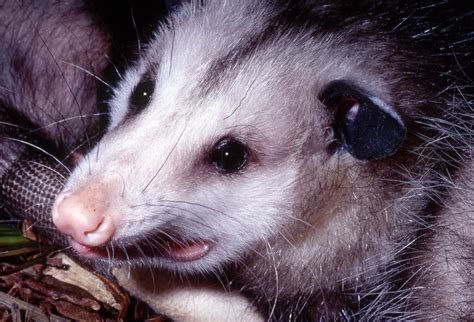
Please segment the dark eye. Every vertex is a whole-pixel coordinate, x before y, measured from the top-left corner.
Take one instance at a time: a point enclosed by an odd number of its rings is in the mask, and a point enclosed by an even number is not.
[[[135,88],[130,98],[130,105],[133,112],[136,113],[140,111],[147,106],[154,92],[155,82],[150,80],[146,80],[139,83]]]
[[[211,156],[211,160],[216,169],[222,172],[228,173],[232,173],[236,172],[241,169],[247,164],[249,157],[248,152],[246,146],[237,140],[225,138],[221,140],[213,147]]]

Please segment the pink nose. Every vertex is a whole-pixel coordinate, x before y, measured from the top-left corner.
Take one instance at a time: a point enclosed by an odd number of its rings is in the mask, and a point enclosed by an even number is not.
[[[86,188],[80,191],[72,193],[61,193],[57,198],[53,206],[52,214],[53,216],[53,221],[59,230],[64,233],[71,236],[75,241],[82,245],[89,247],[101,246],[111,239],[115,232],[115,227],[112,218],[108,213],[108,204],[105,193],[96,188]]]

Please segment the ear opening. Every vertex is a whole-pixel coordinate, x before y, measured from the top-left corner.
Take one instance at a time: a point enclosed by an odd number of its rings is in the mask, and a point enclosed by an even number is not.
[[[337,80],[331,82],[324,88],[319,97],[321,101],[327,108],[333,112],[333,128],[336,139],[341,146],[355,158],[361,160],[377,160],[389,157],[396,153],[402,145],[406,136],[406,127],[400,115],[390,106],[377,97],[369,94],[349,81],[343,80]]]

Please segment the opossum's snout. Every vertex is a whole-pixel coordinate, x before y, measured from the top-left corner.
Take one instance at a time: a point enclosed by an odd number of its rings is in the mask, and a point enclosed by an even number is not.
[[[71,236],[71,246],[81,254],[86,254],[90,248],[103,245],[113,238],[115,231],[115,224],[109,208],[109,202],[107,197],[107,193],[100,185],[85,188],[85,189],[71,193],[66,191],[59,195],[54,204],[52,212],[53,214],[53,220],[58,229],[65,234]]]
[[[120,261],[124,259],[129,260],[136,257],[160,257],[177,262],[187,262],[194,261],[203,257],[209,253],[213,245],[211,241],[198,238],[182,239],[178,237],[169,235],[157,237],[161,242],[151,247],[149,244],[143,245],[130,245],[130,243],[120,243],[123,238],[118,237],[121,223],[117,218],[123,212],[117,204],[121,203],[113,198],[114,192],[110,185],[98,183],[93,183],[82,188],[61,193],[57,198],[53,206],[52,213],[53,221],[59,231],[69,236],[72,249],[82,256],[95,259],[109,258],[108,247],[112,245],[121,245],[117,249],[113,246],[114,260]]]

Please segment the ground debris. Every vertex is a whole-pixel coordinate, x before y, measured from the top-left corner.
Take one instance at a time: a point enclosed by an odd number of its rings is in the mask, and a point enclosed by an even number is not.
[[[27,255],[4,257],[0,263],[0,321],[49,321],[92,320],[101,321],[113,320],[142,321],[148,319],[155,321],[166,321],[164,317],[156,314],[146,305],[142,302],[129,296],[122,288],[113,281],[79,264],[63,253],[45,256],[42,252]],[[29,266],[24,264],[29,261],[35,264]],[[45,259],[37,263],[36,258]],[[22,270],[16,270],[18,266]]]

